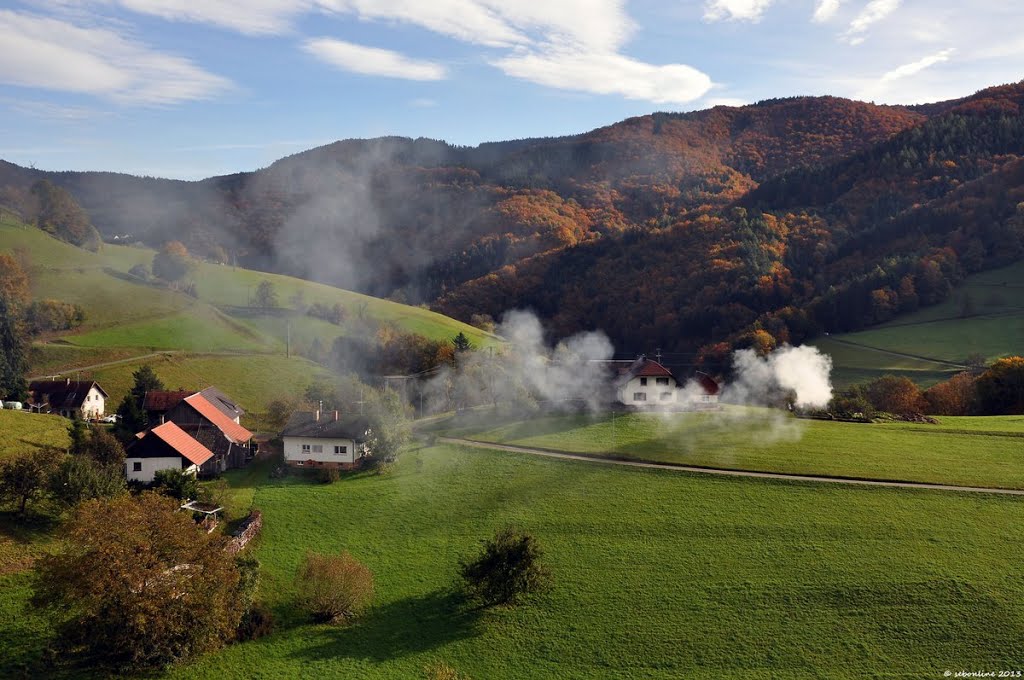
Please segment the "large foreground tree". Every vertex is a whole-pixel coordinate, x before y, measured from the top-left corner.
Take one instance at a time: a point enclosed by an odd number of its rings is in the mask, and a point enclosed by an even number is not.
[[[81,504],[65,530],[61,551],[37,562],[32,603],[49,613],[66,648],[83,652],[93,662],[124,670],[158,668],[217,648],[234,638],[244,607],[244,599],[239,591],[239,573],[234,560],[224,550],[223,539],[200,531],[188,514],[176,512],[177,502],[154,493],[145,493],[137,497],[123,496],[108,501],[92,500]]]

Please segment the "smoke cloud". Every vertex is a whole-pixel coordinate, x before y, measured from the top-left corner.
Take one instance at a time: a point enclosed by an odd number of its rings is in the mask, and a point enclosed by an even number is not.
[[[723,399],[732,403],[752,405],[770,405],[777,401],[776,396],[780,390],[790,391],[795,395],[794,403],[797,407],[810,408],[823,408],[830,402],[833,392],[830,377],[832,362],[830,356],[821,353],[816,347],[784,345],[765,357],[760,357],[751,349],[740,350],[734,353],[734,380],[724,391]]]

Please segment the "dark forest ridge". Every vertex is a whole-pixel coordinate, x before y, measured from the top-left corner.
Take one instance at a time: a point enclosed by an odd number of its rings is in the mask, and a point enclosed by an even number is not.
[[[618,347],[696,353],[712,364],[732,347],[799,341],[819,333],[857,329],[943,299],[963,275],[1021,259],[1024,186],[1024,83],[990,88],[965,99],[911,107],[883,106],[832,97],[796,97],[682,114],[656,113],[570,137],[517,140],[462,148],[427,139],[387,138],[341,141],[281,159],[263,170],[189,182],[104,173],[46,172],[0,162],[0,202],[24,214],[31,211],[30,187],[41,178],[68,189],[106,240],[125,237],[155,246],[179,239],[198,257],[300,276],[407,302],[426,302],[458,319],[518,307],[535,307],[561,335],[596,326],[607,330]]]

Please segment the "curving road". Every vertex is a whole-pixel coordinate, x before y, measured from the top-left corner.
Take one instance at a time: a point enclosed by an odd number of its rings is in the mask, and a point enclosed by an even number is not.
[[[980,493],[1019,496],[1024,496],[1024,490],[950,485],[918,482],[874,480],[832,476],[794,474],[740,470],[684,465],[678,464],[622,460],[593,455],[577,454],[464,439],[438,436],[436,442],[479,448],[506,451],[553,458],[638,468],[654,469],[725,476],[822,483],[857,485],[910,489],[920,489],[953,492]]]

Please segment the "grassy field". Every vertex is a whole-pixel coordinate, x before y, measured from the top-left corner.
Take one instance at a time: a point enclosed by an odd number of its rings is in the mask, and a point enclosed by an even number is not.
[[[230,349],[252,349],[251,325],[259,325],[261,314],[247,306],[256,286],[265,280],[274,284],[281,307],[289,307],[292,296],[301,293],[304,303],[342,304],[348,314],[347,323],[326,330],[320,321],[300,314],[292,321],[300,334],[305,324],[330,334],[320,339],[328,344],[362,318],[380,322],[392,322],[405,331],[419,333],[433,339],[447,339],[462,331],[477,345],[491,345],[497,339],[476,328],[422,308],[408,306],[290,277],[200,262],[190,277],[196,284],[198,299],[129,277],[128,270],[136,264],[151,265],[154,251],[143,248],[105,244],[99,253],[92,253],[53,239],[41,231],[10,221],[9,215],[0,222],[0,242],[5,250],[23,250],[31,258],[33,294],[38,297],[53,297],[84,306],[88,319],[82,333],[68,338],[70,342],[87,346],[131,346],[190,350],[195,339],[204,337],[203,328],[211,322],[231,327],[229,320],[216,317],[215,310],[245,309],[247,319],[237,322],[238,344]],[[164,338],[167,329],[159,325],[177,314],[196,318],[198,322],[173,338]],[[211,341],[225,343],[222,328],[211,329]],[[284,332],[262,340],[283,346]],[[165,343],[183,342],[183,347],[152,343],[155,336]],[[280,314],[273,312],[264,316],[271,320]],[[109,330],[104,334],[87,333],[101,329]]]
[[[844,423],[796,419],[780,412],[756,409],[730,409],[715,414],[634,414],[611,416],[543,417],[496,427],[486,424],[434,424],[435,429],[449,427],[450,434],[476,440],[580,453],[612,455],[624,458],[736,469],[1024,489],[1024,418],[1018,416],[975,418],[941,417],[939,425]]]
[[[1006,355],[1024,353],[1024,261],[1007,267],[970,276],[944,302],[895,319],[867,330],[814,339],[813,344],[833,357],[835,383],[841,386],[869,380],[887,373],[906,376],[926,386],[947,378],[958,371],[969,355],[980,355],[989,362]]]
[[[824,486],[617,469],[498,453],[439,447],[407,453],[390,476],[356,475],[329,487],[293,479],[264,481],[250,493],[264,514],[265,530],[254,550],[264,566],[262,593],[277,613],[278,631],[261,640],[236,646],[169,673],[173,678],[419,678],[428,664],[440,661],[475,679],[592,678],[940,677],[945,669],[1012,669],[1024,667],[1024,617],[1015,604],[1024,596],[1024,563],[1015,558],[1024,535],[1022,500],[944,493]],[[554,578],[551,590],[518,609],[471,611],[450,594],[459,559],[472,555],[483,538],[511,522],[538,536]],[[358,624],[342,629],[310,625],[294,608],[294,572],[306,549],[325,551],[349,550],[374,571],[378,594],[373,608]],[[31,613],[0,617],[8,670],[37,656],[47,633],[46,625]],[[25,575],[0,578],[0,611],[18,612],[27,595]]]
[[[33,414],[26,411],[0,410],[0,460],[27,450],[47,446],[54,446],[64,449],[69,445],[68,430],[71,421],[55,416]]]
[[[288,277],[205,263],[197,264],[193,275],[199,299],[133,278],[127,272],[135,264],[151,264],[154,252],[143,248],[105,244],[99,253],[90,253],[54,239],[39,230],[12,222],[8,215],[0,224],[1,249],[26,253],[31,264],[32,293],[36,298],[52,297],[82,305],[86,312],[86,324],[71,334],[34,345],[30,353],[30,375],[64,375],[99,380],[112,398],[112,411],[130,385],[132,371],[152,359],[81,371],[83,367],[137,357],[155,352],[226,353],[251,356],[251,360],[236,356],[225,358],[165,357],[162,364],[167,385],[218,385],[250,409],[260,409],[272,398],[300,393],[312,378],[326,373],[306,360],[284,358],[289,332],[293,350],[311,346],[315,339],[328,349],[336,338],[370,322],[390,322],[407,332],[415,332],[434,339],[448,339],[463,331],[477,346],[487,346],[499,341],[493,336],[468,325],[426,310]],[[304,303],[342,304],[349,316],[338,326],[287,309],[261,310],[245,306],[257,285],[264,280],[274,283],[281,306],[300,293]]]
[[[150,365],[168,389],[201,389],[213,385],[236,398],[247,411],[263,411],[270,400],[283,397],[299,397],[310,383],[316,380],[333,381],[334,377],[329,371],[311,361],[298,357],[287,358],[279,355],[194,355],[173,353],[97,369],[90,372],[92,377],[99,381],[111,396],[111,405],[106,409],[112,412],[132,387],[132,373],[144,365]]]

